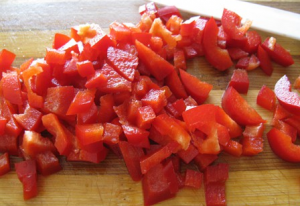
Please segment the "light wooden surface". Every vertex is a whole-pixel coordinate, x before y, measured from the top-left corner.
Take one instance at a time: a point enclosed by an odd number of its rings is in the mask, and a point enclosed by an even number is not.
[[[0,0],[0,49],[5,48],[17,53],[17,58],[14,65],[18,65],[30,57],[39,58],[44,56],[46,47],[51,47],[54,33],[61,32],[68,34],[71,26],[83,23],[98,23],[102,28],[107,28],[112,21],[137,23],[139,20],[138,7],[146,2],[142,0],[104,0],[100,1],[92,0],[81,1],[77,0]],[[22,186],[13,170],[4,176],[0,178],[0,206],[19,206],[23,205],[44,206],[60,205],[64,206],[97,205],[143,205],[143,200],[140,183],[133,182],[128,175],[124,162],[111,153],[106,160],[98,165],[86,163],[72,163],[63,161],[63,171],[49,177],[38,176],[39,196],[26,202],[22,198]],[[300,205],[300,165],[285,162],[277,158],[270,149],[264,134],[265,142],[264,152],[255,157],[249,158],[235,158],[225,154],[220,155],[219,162],[227,162],[230,166],[229,178],[226,187],[228,205],[240,206],[245,205]],[[269,78],[259,69],[249,72],[250,82],[250,90],[247,96],[244,96],[250,103],[263,117],[269,121],[266,130],[270,129],[269,123],[273,114],[256,105],[256,96],[263,83],[273,89],[275,82],[286,73],[292,82],[300,73],[300,41],[282,37],[276,36],[278,42],[290,51],[294,58],[295,64],[287,69],[274,64],[274,74]],[[232,74],[232,68],[224,72],[220,72],[210,67],[203,57],[188,62],[188,71],[201,79],[215,85],[207,102],[220,105],[221,96]],[[179,192],[176,198],[163,202],[157,205],[205,205],[203,186],[201,190],[184,189]],[[300,13],[300,0],[257,0],[252,2]],[[263,39],[273,34],[261,33]],[[13,157],[12,163],[21,160]],[[189,14],[184,13],[183,17],[189,17]]]

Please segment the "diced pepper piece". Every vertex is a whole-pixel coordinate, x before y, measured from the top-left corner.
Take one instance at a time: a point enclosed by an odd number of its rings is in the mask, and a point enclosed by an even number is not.
[[[107,51],[107,56],[108,62],[112,65],[115,70],[125,78],[130,81],[133,81],[135,73],[135,71],[138,65],[138,59],[136,56],[132,55],[129,53],[119,49],[117,49],[113,47],[109,47]]]
[[[207,98],[208,98],[209,94],[213,87],[211,84],[204,82],[195,77],[188,73],[183,70],[180,70],[180,77],[183,84],[188,94],[192,96],[197,102],[199,104],[200,104],[204,103]]]
[[[256,99],[257,104],[270,111],[274,111],[276,106],[276,96],[273,90],[272,90],[268,87],[265,85],[263,85],[260,90],[257,96],[257,101]]]
[[[35,132],[26,130],[23,135],[22,148],[25,154],[32,158],[34,158],[40,153],[44,153],[42,152],[49,151],[55,153],[57,153],[56,149],[50,139],[45,137],[42,137],[40,133]]]
[[[165,78],[167,76],[174,70],[174,66],[164,59],[157,54],[152,50],[147,47],[138,41],[136,39],[135,43],[138,53],[139,59],[145,64],[147,68],[150,72],[157,80],[161,80]]]
[[[188,169],[187,169],[185,173],[185,180],[184,185],[188,187],[191,187],[196,189],[200,189],[201,187],[203,175],[202,173],[194,170]]]
[[[122,153],[127,169],[131,177],[134,181],[139,181],[142,179],[142,175],[140,165],[140,157],[141,159],[144,155],[143,149],[139,147],[134,146],[129,143],[125,141],[120,141],[119,143],[120,149]]]
[[[18,177],[21,182],[23,186],[23,196],[24,200],[27,200],[37,196],[38,192],[37,187],[37,173],[36,164],[35,160],[28,160],[16,163],[15,164],[16,172],[18,176]]]
[[[218,39],[218,27],[213,17],[209,19],[209,20],[206,24],[203,35],[203,45],[205,56],[205,57],[210,64],[217,69],[221,71],[223,71],[227,69],[233,65],[233,62],[232,62],[230,57],[228,51],[225,49],[220,48],[217,44]]]
[[[266,121],[259,115],[255,109],[250,106],[247,102],[232,86],[228,87],[223,95],[222,100],[222,106],[226,113],[239,124],[242,125],[256,125],[260,123],[265,123]]]
[[[287,67],[295,63],[291,55],[286,49],[276,42],[274,46],[274,49],[269,48],[269,41],[271,41],[271,38],[266,38],[264,42],[261,45],[269,55],[273,61],[282,66]]]
[[[10,165],[9,154],[7,153],[3,153],[5,154],[0,155],[0,176],[2,176],[10,171]]]
[[[249,80],[247,71],[243,69],[235,69],[231,77],[231,79],[229,83],[229,86],[231,86],[236,89],[239,93],[244,93],[245,95],[248,91],[249,87]]]
[[[44,151],[43,153],[39,153],[36,157],[37,170],[43,175],[45,176],[53,174],[61,170],[62,168],[57,157],[50,151]]]
[[[168,136],[171,140],[175,141],[180,145],[181,149],[182,149],[186,150],[189,146],[191,138],[189,134],[184,127],[181,126],[175,119],[171,117],[166,114],[160,114],[162,115],[158,115],[153,122],[152,125],[161,135]]]

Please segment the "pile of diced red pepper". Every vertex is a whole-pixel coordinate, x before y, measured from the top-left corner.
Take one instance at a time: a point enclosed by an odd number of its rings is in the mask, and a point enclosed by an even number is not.
[[[217,21],[213,18],[194,17],[184,21],[176,7],[170,6],[158,9],[154,3],[148,3],[140,7],[141,21],[137,24],[113,22],[110,26],[108,35],[97,24],[89,24],[72,27],[70,36],[58,33],[54,37],[53,48],[47,48],[45,57],[41,59],[30,59],[17,68],[11,66],[15,58],[14,54],[4,49],[0,53],[1,84],[0,89],[0,152],[4,153],[0,158],[0,176],[10,171],[9,155],[19,156],[25,160],[14,164],[17,174],[24,187],[24,200],[37,196],[37,172],[43,175],[49,175],[62,170],[58,156],[65,156],[67,161],[83,161],[97,163],[103,161],[109,151],[121,155],[133,180],[142,182],[144,205],[151,205],[175,196],[179,189],[185,187],[200,188],[204,179],[206,205],[226,205],[225,190],[225,183],[228,177],[228,165],[223,163],[211,165],[222,151],[235,156],[253,156],[263,151],[264,120],[239,93],[247,93],[249,86],[248,71],[259,67],[269,76],[273,71],[271,60],[283,66],[294,64],[291,55],[272,38],[267,38],[262,44],[260,35],[255,31],[248,31],[251,21],[241,26],[241,17],[235,13],[225,9],[221,21]],[[280,100],[281,105],[276,106],[276,99],[282,92],[282,83],[275,92],[264,85],[258,95],[257,103],[272,112],[276,108],[273,122],[278,129],[273,129],[268,135],[269,141],[274,135],[279,137],[271,145],[276,152],[283,150],[278,144],[282,131],[286,131],[286,142],[290,141],[287,134],[292,135],[294,139],[300,130],[298,117],[284,110],[287,97],[283,96]],[[188,73],[186,60],[203,55],[213,67],[221,71],[228,69],[236,62],[236,69],[222,98],[222,107],[205,103],[213,86]],[[195,163],[199,169],[182,171],[180,164],[181,160],[187,164]],[[281,157],[289,161],[287,154]],[[300,161],[298,155],[294,161]]]

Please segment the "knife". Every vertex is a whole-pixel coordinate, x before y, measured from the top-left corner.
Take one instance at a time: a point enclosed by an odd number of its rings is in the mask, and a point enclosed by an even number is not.
[[[180,10],[194,14],[204,16],[210,17],[212,16],[217,19],[221,19],[224,7],[236,13],[243,18],[243,22],[247,19],[252,21],[251,28],[295,39],[300,40],[300,14],[295,13],[279,9],[248,2],[237,0],[171,0],[151,0],[160,5],[174,5]]]

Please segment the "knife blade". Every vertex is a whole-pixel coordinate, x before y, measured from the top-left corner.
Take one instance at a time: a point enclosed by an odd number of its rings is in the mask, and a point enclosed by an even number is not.
[[[217,19],[221,19],[224,7],[236,13],[243,18],[243,21],[247,19],[252,21],[251,28],[295,39],[300,40],[300,14],[295,13],[275,8],[270,7],[248,2],[237,0],[171,0],[151,0],[160,5],[166,6],[169,5],[174,5],[180,10],[194,14],[204,16],[210,17],[212,16]]]

